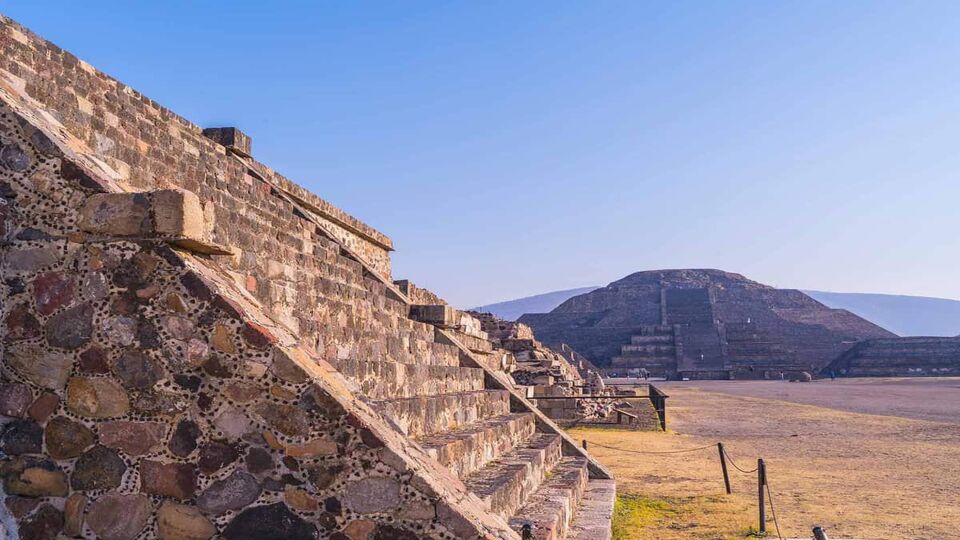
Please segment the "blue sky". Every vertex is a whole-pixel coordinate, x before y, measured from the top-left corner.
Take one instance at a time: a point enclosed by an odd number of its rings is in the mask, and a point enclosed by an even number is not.
[[[903,293],[960,299],[960,2],[380,2],[62,2],[0,1],[2,12],[200,125],[237,125],[254,137],[254,156],[394,238],[394,277],[412,279],[464,307],[558,289],[606,283],[636,270],[685,267],[720,267],[775,286],[840,291]]]

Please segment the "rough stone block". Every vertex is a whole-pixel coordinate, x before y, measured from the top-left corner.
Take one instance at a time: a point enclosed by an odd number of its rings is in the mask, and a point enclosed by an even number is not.
[[[151,207],[155,233],[161,235],[169,235],[201,240],[205,237],[205,226],[203,209],[198,197],[189,191],[172,189],[152,192],[152,203]]]
[[[224,146],[231,151],[246,157],[251,156],[251,150],[252,142],[251,138],[236,127],[219,127],[215,128],[207,128],[202,131],[204,136]]]

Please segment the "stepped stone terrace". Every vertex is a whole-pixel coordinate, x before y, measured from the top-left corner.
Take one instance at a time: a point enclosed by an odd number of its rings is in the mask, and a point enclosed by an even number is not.
[[[81,538],[241,539],[586,538],[609,538],[615,485],[609,474],[527,399],[497,362],[502,356],[475,319],[452,308],[428,290],[391,278],[391,239],[254,160],[255,142],[235,128],[202,129],[8,19],[0,17],[0,382],[0,530],[5,537],[26,539]]]

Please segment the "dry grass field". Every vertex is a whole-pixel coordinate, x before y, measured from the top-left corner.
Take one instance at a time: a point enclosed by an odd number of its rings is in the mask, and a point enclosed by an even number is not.
[[[710,381],[662,384],[668,395],[668,432],[635,432],[605,429],[572,429],[575,438],[589,440],[591,452],[616,473],[620,497],[615,539],[699,539],[746,538],[757,525],[757,477],[731,470],[734,495],[725,496],[716,448],[677,454],[637,454],[603,448],[599,444],[644,452],[667,452],[723,442],[734,460],[744,469],[754,469],[757,457],[764,457],[783,538],[809,538],[812,525],[823,525],[832,538],[893,539],[960,539],[960,379],[879,379],[824,381],[811,383]],[[768,520],[769,537],[777,538],[772,518]]]

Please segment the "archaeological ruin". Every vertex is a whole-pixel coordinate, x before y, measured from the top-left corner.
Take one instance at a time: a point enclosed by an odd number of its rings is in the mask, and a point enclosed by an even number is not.
[[[528,399],[504,368],[510,363],[476,319],[408,281],[392,281],[391,239],[254,160],[251,140],[234,127],[200,128],[9,19],[0,16],[0,212],[2,302],[0,352],[0,535],[24,540],[66,538],[197,540],[489,538],[609,539],[615,484],[609,473]]]
[[[814,374],[860,341],[877,338],[895,338],[894,334],[845,310],[831,309],[796,290],[776,289],[747,279],[741,275],[715,270],[662,270],[635,273],[599,289],[569,299],[548,314],[524,314],[519,320],[533,328],[539,337],[548,342],[564,342],[598,366],[608,375],[626,376],[646,373],[654,377],[704,379],[799,377],[803,373]]]

